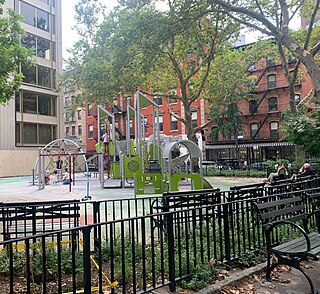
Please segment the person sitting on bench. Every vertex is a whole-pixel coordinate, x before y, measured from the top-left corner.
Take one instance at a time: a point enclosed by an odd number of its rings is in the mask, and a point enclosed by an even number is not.
[[[270,173],[270,174],[267,180],[264,180],[264,182],[272,183],[273,182],[278,180],[282,180],[285,179],[286,175],[286,169],[284,165],[280,165],[276,164],[275,166],[276,172],[274,173]]]
[[[290,179],[295,180],[296,180],[300,177],[309,176],[313,174],[313,171],[310,164],[308,163],[304,163],[302,167],[300,169],[298,173],[299,174],[293,174],[292,178]]]

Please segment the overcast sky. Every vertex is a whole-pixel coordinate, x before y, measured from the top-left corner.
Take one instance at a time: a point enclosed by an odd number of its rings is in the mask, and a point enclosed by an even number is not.
[[[63,34],[62,39],[63,53],[63,57],[65,60],[68,56],[67,48],[71,48],[74,43],[77,39],[76,34],[75,36],[75,31],[72,30],[72,28],[75,24],[74,17],[74,5],[79,1],[77,0],[62,0],[62,32]],[[116,2],[116,0],[104,0],[107,9],[112,9]]]

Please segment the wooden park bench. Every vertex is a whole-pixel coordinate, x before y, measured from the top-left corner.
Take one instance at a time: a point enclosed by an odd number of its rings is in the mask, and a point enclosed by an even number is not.
[[[301,262],[312,258],[317,259],[320,252],[320,241],[319,226],[317,232],[310,232],[309,228],[311,224],[310,218],[314,212],[319,216],[319,212],[316,208],[309,215],[305,211],[305,200],[300,196],[291,195],[291,197],[285,194],[281,194],[260,198],[259,202],[255,203],[258,213],[263,225],[263,229],[266,238],[267,254],[268,252],[267,260],[266,279],[270,282],[272,270],[279,264],[287,265],[293,267],[302,272],[309,282],[312,294],[319,293],[315,291],[313,283],[311,279],[301,268]],[[284,235],[289,236],[298,236],[290,240],[283,238]],[[271,257],[276,256],[277,261],[271,264]],[[314,203],[316,198],[314,195],[313,201]]]
[[[79,226],[80,220],[80,211],[79,200],[68,200],[64,201],[36,202],[6,203],[0,203],[0,220],[2,223],[2,233],[4,240],[8,240],[43,233],[61,230],[73,228]]]

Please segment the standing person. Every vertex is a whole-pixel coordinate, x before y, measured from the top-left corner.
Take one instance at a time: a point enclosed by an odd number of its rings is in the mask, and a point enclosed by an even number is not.
[[[109,145],[110,137],[109,132],[107,127],[105,133],[103,136],[103,140],[105,148],[105,150],[104,150],[106,154],[109,154]]]
[[[62,180],[62,170],[63,162],[60,157],[59,155],[58,158],[55,163],[56,163],[57,178],[57,182],[58,181]]]
[[[54,170],[53,175],[53,182],[52,180],[53,185],[56,185],[58,181],[58,174],[57,170]]]

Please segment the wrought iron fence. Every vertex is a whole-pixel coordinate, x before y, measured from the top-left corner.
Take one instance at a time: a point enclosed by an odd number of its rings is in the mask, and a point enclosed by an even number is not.
[[[282,187],[238,187],[232,191],[222,192],[215,190],[169,193],[161,197],[137,198],[96,202],[76,203],[68,203],[71,207],[76,204],[80,212],[80,226],[48,231],[43,227],[43,233],[34,235],[33,232],[0,242],[0,287],[3,293],[14,293],[19,289],[25,293],[75,293],[80,290],[89,293],[93,290],[102,293],[106,288],[110,288],[111,293],[146,292],[168,285],[173,292],[178,281],[192,275],[199,265],[208,265],[210,261],[230,263],[248,253],[264,249],[265,244],[260,223],[252,203],[265,198],[267,194],[273,197],[290,197],[294,195],[304,196],[308,193],[319,193],[319,177],[296,183],[287,183]],[[37,204],[39,214],[43,213],[43,209],[56,204]],[[290,238],[290,231],[285,230],[280,232],[282,237]],[[9,205],[2,204],[2,212],[7,215]],[[304,197],[307,211],[311,209],[308,198]],[[11,226],[19,225],[20,220],[15,221],[11,221]],[[69,218],[62,215],[61,222]],[[23,211],[19,206],[19,218]],[[53,220],[60,215],[53,214]],[[62,207],[55,206],[56,211]]]

